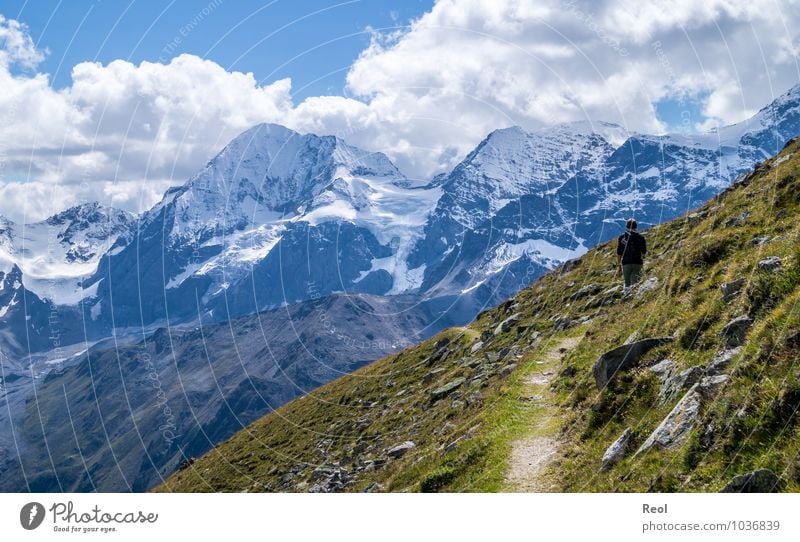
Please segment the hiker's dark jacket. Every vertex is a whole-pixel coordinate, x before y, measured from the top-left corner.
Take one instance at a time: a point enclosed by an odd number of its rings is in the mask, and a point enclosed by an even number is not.
[[[639,233],[631,231],[627,231],[618,238],[617,255],[622,257],[621,264],[643,264],[643,257],[647,251],[645,238]]]

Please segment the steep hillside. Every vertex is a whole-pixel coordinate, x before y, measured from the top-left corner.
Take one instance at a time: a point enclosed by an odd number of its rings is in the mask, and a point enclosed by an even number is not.
[[[696,212],[646,231],[650,252],[642,283],[625,299],[615,270],[614,243],[604,244],[548,274],[510,300],[482,314],[468,327],[450,329],[419,345],[379,361],[335,381],[257,421],[171,477],[159,491],[489,491],[508,490],[579,491],[683,491],[800,490],[800,434],[796,416],[800,398],[800,367],[796,364],[800,342],[800,251],[800,143],[794,140],[775,158],[767,161]]]
[[[0,354],[0,409],[7,414],[0,417],[0,491],[144,491],[161,482],[179,466],[185,454],[200,455],[241,428],[288,401],[359,367],[432,335],[450,323],[437,319],[428,307],[412,298],[357,295],[333,295],[225,322],[160,328],[147,334],[114,337],[94,344],[85,344],[80,352],[58,359],[32,359],[31,363],[16,364]]]

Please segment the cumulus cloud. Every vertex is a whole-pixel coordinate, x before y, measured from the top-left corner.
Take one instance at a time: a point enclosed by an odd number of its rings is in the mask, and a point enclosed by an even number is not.
[[[441,0],[405,32],[376,36],[348,73],[348,86],[355,96],[370,103],[369,113],[389,125],[376,140],[395,153],[416,148],[411,166],[422,174],[452,166],[453,156],[461,156],[489,130],[514,123],[530,129],[572,120],[602,120],[619,123],[631,130],[658,133],[668,130],[654,106],[663,100],[696,101],[704,116],[693,120],[697,130],[741,121],[798,81],[798,24],[800,17],[797,1],[754,0],[746,3],[729,0],[607,1]]]
[[[136,211],[151,205],[164,187],[183,182],[235,134],[260,121],[278,122],[300,131],[338,135],[366,149],[386,151],[407,174],[423,179],[453,166],[491,130],[516,124],[531,129],[573,120],[611,121],[635,131],[657,133],[670,129],[659,116],[657,104],[670,100],[702,114],[690,120],[692,129],[706,129],[743,120],[800,80],[798,65],[800,16],[798,0],[707,0],[645,0],[637,3],[620,0],[438,0],[432,10],[411,23],[405,30],[373,34],[370,44],[350,67],[344,96],[318,96],[293,104],[290,80],[257,82],[252,74],[230,72],[215,63],[186,54],[165,63],[80,63],[72,69],[72,86],[58,91],[49,87],[47,75],[31,71],[42,58],[20,23],[0,18],[0,146],[0,173],[5,181],[2,213],[24,209],[29,218],[45,216],[47,205],[24,202],[25,193],[46,194],[48,188],[59,187],[53,210],[63,207],[64,200],[98,199]]]
[[[44,58],[44,52],[37,50],[27,30],[26,26],[15,20],[6,18],[0,13],[0,65],[7,68],[16,63],[25,68],[35,68]]]
[[[183,182],[195,172],[220,148],[238,133],[259,122],[280,122],[285,120],[291,107],[291,82],[285,79],[259,86],[252,74],[227,71],[215,63],[192,55],[181,55],[166,64],[145,62],[137,66],[120,59],[105,65],[87,62],[76,65],[72,71],[72,85],[62,90],[53,90],[45,74],[12,73],[9,62],[0,65],[0,137],[1,213],[17,221],[38,221],[69,205],[97,201],[134,211],[149,208],[169,186]],[[19,62],[36,57],[17,48],[7,56]]]

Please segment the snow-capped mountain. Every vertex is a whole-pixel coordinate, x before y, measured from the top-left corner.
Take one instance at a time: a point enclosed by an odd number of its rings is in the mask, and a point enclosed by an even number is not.
[[[0,226],[0,259],[6,276],[17,266],[21,284],[45,304],[80,310],[90,335],[206,316],[218,320],[340,292],[380,295],[411,294],[426,299],[460,300],[464,320],[485,306],[504,299],[548,269],[619,233],[624,219],[634,215],[644,226],[678,216],[718,193],[758,161],[776,153],[788,139],[800,133],[800,85],[742,123],[704,134],[655,136],[631,133],[609,123],[571,123],[529,132],[515,126],[490,133],[456,168],[426,184],[410,183],[383,153],[362,151],[333,136],[303,135],[274,124],[257,125],[234,139],[194,177],[167,192],[161,201],[138,219],[93,205],[70,209],[42,223],[21,227],[5,221]]]
[[[72,305],[95,293],[81,289],[81,281],[95,273],[100,259],[116,241],[127,242],[132,234],[134,216],[124,211],[102,206],[97,203],[88,203],[67,209],[41,222],[18,225],[0,216],[0,273],[8,274],[17,265],[23,276],[22,284],[29,290],[58,305]]]
[[[422,290],[427,295],[471,296],[481,304],[493,304],[507,297],[554,265],[620,233],[625,220],[633,215],[645,226],[677,217],[722,191],[741,173],[753,167],[755,163],[776,154],[790,138],[800,134],[800,86],[795,87],[746,121],[706,134],[653,136],[626,132],[620,127],[603,123],[570,123],[529,133],[517,127],[493,132],[447,176],[437,182],[444,189],[422,239],[411,253],[410,265],[426,264]]]
[[[55,348],[79,341],[86,336],[83,321],[83,301],[96,296],[96,285],[87,285],[86,280],[96,274],[100,260],[115,243],[126,243],[132,236],[135,217],[127,212],[92,203],[71,207],[41,222],[20,225],[0,216],[0,335],[2,342],[14,354]],[[101,330],[91,330],[93,335]]]
[[[167,191],[162,201],[140,219],[133,243],[121,243],[109,252],[98,273],[87,283],[98,286],[94,315],[114,315],[114,326],[136,326],[173,318],[195,318],[205,314],[220,319],[342,291],[382,294],[405,291],[418,285],[420,272],[407,271],[405,255],[411,241],[419,237],[441,190],[413,188],[384,154],[362,151],[333,136],[302,135],[277,125],[263,124],[242,133],[185,185]]]

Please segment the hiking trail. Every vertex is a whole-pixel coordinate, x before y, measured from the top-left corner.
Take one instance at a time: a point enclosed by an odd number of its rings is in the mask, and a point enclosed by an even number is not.
[[[564,357],[582,341],[583,335],[575,337],[568,337],[556,343],[537,363],[537,368],[525,377],[523,393],[521,399],[531,405],[526,415],[530,421],[527,433],[524,437],[513,442],[509,463],[509,467],[504,484],[507,491],[522,492],[546,492],[551,490],[541,478],[541,474],[554,457],[559,444],[557,436],[559,418],[554,415],[555,411],[552,401],[552,393],[549,389],[549,383],[557,373]]]

